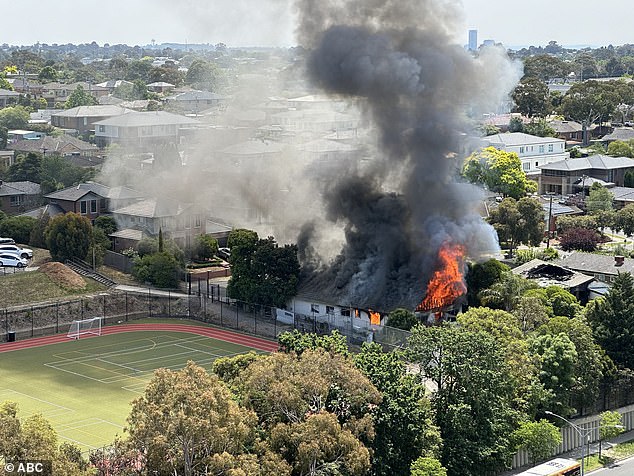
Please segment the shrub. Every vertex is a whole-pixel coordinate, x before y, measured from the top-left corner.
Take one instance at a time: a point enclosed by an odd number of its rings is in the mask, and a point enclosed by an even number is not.
[[[576,250],[590,252],[595,251],[600,240],[600,236],[596,231],[583,228],[573,228],[561,235],[559,239],[561,247],[564,251]]]

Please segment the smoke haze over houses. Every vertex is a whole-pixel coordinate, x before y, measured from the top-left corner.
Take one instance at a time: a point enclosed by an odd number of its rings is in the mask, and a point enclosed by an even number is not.
[[[312,81],[328,92],[355,99],[375,126],[379,144],[371,163],[361,171],[336,175],[324,192],[327,221],[345,230],[345,244],[335,261],[324,261],[317,250],[323,221],[315,220],[304,227],[299,243],[311,285],[329,290],[339,301],[386,311],[398,306],[416,307],[424,295],[427,283],[437,264],[438,250],[446,241],[466,246],[468,255],[475,258],[494,252],[497,246],[492,228],[483,221],[473,207],[478,201],[478,191],[454,181],[461,164],[461,133],[468,131],[467,113],[484,112],[497,105],[519,79],[519,71],[507,60],[504,50],[492,49],[475,58],[449,40],[459,14],[453,1],[354,0],[320,3],[305,0],[299,2],[299,37],[310,49],[308,68]]]

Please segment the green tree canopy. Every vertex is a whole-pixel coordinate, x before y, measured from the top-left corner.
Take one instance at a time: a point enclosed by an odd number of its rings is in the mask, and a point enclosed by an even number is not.
[[[98,104],[97,99],[88,92],[79,84],[74,91],[68,96],[67,100],[64,105],[65,108],[68,109],[80,106],[89,106]]]
[[[47,246],[54,260],[63,262],[73,258],[85,259],[87,255],[91,242],[92,234],[92,226],[90,221],[87,217],[74,213],[68,213],[59,215],[50,220],[45,232]]]
[[[228,284],[227,292],[230,297],[250,303],[281,307],[296,293],[299,277],[299,262],[297,256],[297,245],[290,245],[278,246],[273,237],[259,239],[257,233],[243,229],[238,229],[231,232],[228,239],[228,244],[231,249],[230,265],[233,272]]]
[[[550,112],[549,95],[548,85],[543,81],[535,77],[524,77],[515,88],[512,94],[512,98],[515,104],[516,111],[530,118],[535,117],[544,117]]]
[[[165,251],[146,255],[136,259],[133,266],[132,273],[138,281],[143,283],[148,282],[162,288],[174,288],[178,287],[179,279],[179,275],[182,270],[181,263],[170,253]]]
[[[522,243],[532,246],[536,246],[540,244],[543,239],[545,226],[543,209],[540,203],[534,199],[525,197],[517,201],[512,198],[507,198],[501,201],[497,208],[491,210],[489,220],[497,232],[500,242],[504,242],[508,245],[511,257],[516,246]]]
[[[495,259],[491,259],[482,263],[469,263],[467,273],[465,278],[468,291],[467,296],[469,305],[474,306],[481,305],[478,296],[480,291],[491,286],[502,278],[503,273],[510,270],[508,266]]]
[[[526,178],[522,168],[521,161],[515,152],[502,151],[490,146],[472,154],[467,158],[463,170],[463,174],[471,183],[482,184],[492,191],[498,192],[507,197],[519,199],[536,190],[536,183]]]
[[[420,319],[411,311],[407,309],[399,308],[392,311],[388,316],[388,320],[387,325],[393,327],[409,331],[412,327],[420,323]]]
[[[30,118],[29,111],[23,106],[15,105],[17,106],[10,106],[0,109],[0,127],[3,127],[9,130],[16,129],[26,129]]]
[[[27,216],[12,216],[0,221],[0,236],[8,236],[13,238],[17,243],[30,244],[30,235],[35,226],[37,221],[35,218]]]
[[[218,250],[218,241],[210,235],[199,235],[196,237],[194,250],[195,254],[198,259],[211,259],[215,254]]]
[[[634,148],[631,141],[623,141],[617,140],[609,143],[607,150],[607,155],[615,157],[623,157],[634,158]]]
[[[413,330],[408,346],[408,357],[419,369],[421,378],[433,383],[437,389],[432,395],[432,406],[435,411],[435,423],[440,429],[443,442],[441,453],[441,461],[451,475],[480,475],[503,467],[513,450],[509,437],[519,417],[513,405],[514,391],[510,372],[502,351],[492,337],[485,333],[471,331],[458,327],[431,327],[417,326]]]
[[[585,313],[592,329],[597,343],[605,350],[607,355],[618,365],[634,370],[634,279],[630,273],[620,273],[614,280],[610,289],[606,296],[593,300],[586,306]]]
[[[624,232],[626,236],[630,236],[634,235],[634,204],[629,204],[624,207],[620,209],[616,212],[615,221],[614,226],[618,229]]]
[[[586,201],[586,206],[587,210],[590,214],[594,214],[600,211],[609,211],[613,209],[614,195],[610,190],[598,183],[594,183],[590,189],[589,195]]]
[[[554,78],[565,78],[570,71],[570,67],[561,58],[548,54],[537,54],[539,55],[530,56],[524,59],[524,78],[533,77],[546,82]]]
[[[204,473],[221,474],[232,470],[237,471],[258,463],[275,461],[274,468],[282,474],[290,475],[289,468],[280,458],[266,450],[258,455],[258,449],[247,454],[248,448],[254,448],[257,436],[255,431],[256,415],[251,411],[240,407],[233,399],[229,391],[218,379],[190,361],[184,369],[177,371],[162,369],[156,370],[143,395],[134,401],[128,420],[129,443],[134,449],[142,448],[146,451],[145,470],[150,474],[155,471],[161,474],[181,474],[189,476]],[[259,471],[251,474],[267,474]]]
[[[197,59],[192,62],[188,69],[185,79],[185,84],[187,84],[202,90],[213,91],[216,89],[220,73],[218,67],[213,63],[205,60]]]
[[[447,471],[436,458],[426,457],[421,456],[416,460],[412,464],[410,468],[410,476],[447,476]]]
[[[520,427],[513,433],[513,439],[517,441],[517,445],[518,449],[525,449],[528,453],[530,457],[532,465],[551,457],[555,449],[562,441],[562,437],[559,428],[546,420],[543,419],[538,421],[525,421],[520,423]]]

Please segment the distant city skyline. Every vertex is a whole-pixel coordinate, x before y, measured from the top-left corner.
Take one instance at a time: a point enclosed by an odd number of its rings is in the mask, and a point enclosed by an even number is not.
[[[0,0],[0,8],[6,13],[15,9],[14,15],[2,24],[0,43],[15,45],[82,43],[143,45],[167,43],[224,43],[230,46],[292,46],[296,44],[294,33],[295,18],[291,0],[216,0],[212,3],[193,0],[170,1],[166,0],[112,0],[97,9],[93,3],[76,0],[56,0],[54,9],[37,0],[23,0],[19,4],[5,0]],[[553,39],[563,46],[591,45],[596,46],[619,45],[634,42],[629,23],[629,15],[612,15],[605,21],[597,22],[596,15],[579,6],[579,0],[534,0],[512,5],[502,0],[446,0],[447,4],[463,5],[464,15],[454,35],[457,44],[464,45],[468,44],[468,30],[478,30],[478,42],[494,40],[508,47],[543,46]],[[628,11],[631,3],[625,0],[613,0],[609,3],[610,11]]]

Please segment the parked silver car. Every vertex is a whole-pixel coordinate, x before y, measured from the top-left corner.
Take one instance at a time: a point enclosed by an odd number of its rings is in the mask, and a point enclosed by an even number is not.
[[[15,254],[22,258],[26,258],[29,259],[33,257],[33,251],[27,248],[23,248],[15,244],[0,244],[0,253],[6,253]]]
[[[4,253],[0,253],[0,267],[15,267],[22,268],[26,267],[28,263],[25,258],[21,258],[14,254]]]

